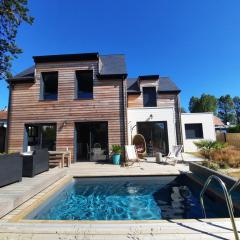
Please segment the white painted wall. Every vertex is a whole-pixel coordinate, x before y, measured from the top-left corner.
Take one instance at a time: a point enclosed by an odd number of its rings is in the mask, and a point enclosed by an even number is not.
[[[151,122],[152,121],[165,121],[167,122],[168,134],[169,146],[169,150],[171,150],[173,145],[176,145],[176,136],[175,119],[175,115],[174,108],[170,107],[166,107],[166,108],[130,108],[127,110],[127,115],[128,121],[127,119],[128,127],[128,143],[131,144],[131,132],[130,128],[134,126],[139,122],[143,122],[147,121]],[[132,136],[133,136],[138,133],[137,132],[137,127],[134,127],[134,128],[132,132]],[[152,119],[148,118],[152,113]]]
[[[181,115],[182,127],[183,139],[184,151],[187,152],[195,152],[197,151],[197,147],[194,145],[194,141],[198,141],[202,139],[186,139],[185,128],[185,124],[194,123],[200,123],[202,124],[203,132],[203,139],[208,140],[216,140],[215,127],[214,128],[213,118],[213,114],[211,113],[182,113]]]

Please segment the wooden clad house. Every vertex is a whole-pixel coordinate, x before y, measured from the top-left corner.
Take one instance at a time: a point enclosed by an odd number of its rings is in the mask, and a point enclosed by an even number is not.
[[[56,150],[63,151],[68,150],[72,151],[73,161],[86,160],[92,160],[91,150],[98,149],[97,158],[103,159],[107,158],[111,145],[116,144],[125,145],[127,140],[126,123],[126,81],[127,73],[124,55],[100,55],[97,53],[87,53],[83,54],[54,55],[44,56],[37,56],[33,57],[35,65],[17,75],[8,81],[10,87],[9,106],[8,133],[8,151],[21,151],[33,150],[39,148],[47,148],[50,150]]]
[[[168,77],[161,77],[157,75],[140,76],[136,78],[127,78],[126,64],[124,55],[119,54],[111,55],[101,55],[96,53],[38,56],[33,57],[35,65],[27,69],[8,80],[10,92],[9,97],[8,139],[7,144],[8,151],[27,151],[42,148],[47,148],[51,151],[64,151],[69,150],[72,154],[72,161],[91,161],[108,159],[111,147],[114,143],[123,146],[131,143],[133,136],[138,133],[142,134],[146,140],[148,155],[153,156],[158,152],[166,154],[170,151],[172,146],[182,143],[179,89]]]

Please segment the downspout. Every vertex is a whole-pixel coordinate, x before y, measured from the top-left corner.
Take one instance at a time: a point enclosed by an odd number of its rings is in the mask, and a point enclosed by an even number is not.
[[[179,134],[178,141],[178,145],[183,145],[183,139],[182,130],[182,126],[181,115],[182,117],[180,104],[179,97],[180,99],[179,93],[176,97],[176,102],[177,102],[176,104],[178,109],[177,109],[179,121],[178,120],[179,124],[179,129],[178,127]]]
[[[10,126],[11,110],[12,94],[13,84],[11,83],[10,82],[8,86],[9,90],[8,105],[7,123],[6,137],[5,146],[5,150],[7,154],[9,151],[9,138]]]
[[[122,81],[122,99],[123,105],[122,109],[123,127],[122,126],[123,134],[124,134],[123,137],[123,144],[124,148],[126,144],[126,134],[125,130],[126,132],[125,123],[126,123],[125,118],[125,101],[124,86],[124,81],[126,77],[127,76],[123,76]],[[122,152],[124,152],[123,159],[125,163],[125,150]]]

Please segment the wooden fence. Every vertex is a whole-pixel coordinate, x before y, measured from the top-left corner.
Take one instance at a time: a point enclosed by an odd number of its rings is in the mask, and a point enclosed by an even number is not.
[[[217,133],[216,136],[217,141],[223,142],[227,142],[230,145],[232,145],[236,147],[240,148],[240,133]]]

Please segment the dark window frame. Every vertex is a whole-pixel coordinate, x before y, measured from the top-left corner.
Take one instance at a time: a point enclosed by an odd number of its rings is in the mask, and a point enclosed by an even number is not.
[[[41,72],[41,81],[40,85],[41,84],[40,89],[41,93],[40,91],[40,99],[44,101],[57,101],[58,99],[58,71],[50,71],[48,72]],[[46,79],[45,79],[49,73],[49,75],[52,74],[52,75],[56,74],[56,90],[55,92],[57,93],[47,94],[46,91]]]
[[[203,124],[201,123],[187,123],[184,125],[185,129],[185,135],[186,139],[202,139],[204,138],[203,129]]]
[[[47,147],[43,145],[47,143],[46,138],[46,134],[44,138],[44,134],[47,133],[47,129],[43,129],[45,128],[43,127],[51,129],[56,132],[54,132],[54,137],[53,135],[54,140],[51,145],[47,146],[49,147],[49,152],[50,150],[55,151],[56,149],[57,131],[57,123],[52,123],[48,122],[50,123],[25,123],[25,128],[26,134],[24,134],[24,143],[23,150],[26,151],[27,151],[27,146],[37,146],[40,148],[45,148]],[[32,133],[31,128],[37,128],[36,135],[33,136]]]
[[[143,100],[143,106],[146,107],[157,107],[157,96],[156,87],[144,87],[142,88]],[[149,99],[146,99],[147,96]],[[151,96],[151,100],[149,97]],[[148,92],[148,93],[146,92],[147,90]],[[149,93],[153,92],[152,93],[152,94]],[[145,95],[149,94],[148,95],[148,96]],[[153,93],[154,95],[154,96],[152,95]]]
[[[94,74],[92,69],[88,69],[90,70],[76,70],[75,73],[75,99],[80,100],[85,100],[89,99],[90,100],[94,98],[94,81],[93,74]],[[89,74],[89,76],[83,76],[87,78],[83,79],[85,81],[91,80],[91,82],[90,84],[86,84],[86,82],[82,84],[82,90],[81,92],[80,86],[81,82],[81,78],[80,78],[81,73],[87,75]]]

